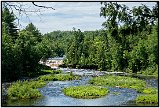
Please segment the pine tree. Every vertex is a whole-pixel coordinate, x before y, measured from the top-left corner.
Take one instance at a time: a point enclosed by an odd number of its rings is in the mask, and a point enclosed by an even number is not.
[[[18,34],[17,30],[18,30],[14,22],[16,19],[12,11],[11,13],[7,7],[4,7],[2,11],[2,20],[3,32],[7,34],[12,37],[12,39],[14,42],[16,38],[17,40]]]

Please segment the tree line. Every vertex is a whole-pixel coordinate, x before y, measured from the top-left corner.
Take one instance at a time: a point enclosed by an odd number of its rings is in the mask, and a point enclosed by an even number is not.
[[[36,74],[41,70],[42,66],[38,63],[40,59],[45,61],[49,57],[53,57],[57,56],[61,57],[65,54],[64,65],[66,66],[76,68],[88,68],[109,71],[123,71],[127,72],[136,73],[153,74],[158,75],[158,17],[159,13],[158,8],[158,3],[151,9],[144,5],[138,6],[131,9],[125,5],[121,5],[115,2],[102,2],[100,16],[106,18],[106,22],[102,24],[104,28],[100,30],[92,31],[86,31],[82,32],[79,28],[77,31],[74,27],[72,31],[55,31],[42,35],[38,29],[31,23],[26,26],[23,30],[18,30],[15,21],[15,17],[13,13],[9,11],[8,7],[3,7],[2,12],[2,77],[2,81],[15,80],[23,76],[32,76]]]
[[[73,30],[75,36],[71,40],[69,46],[67,44],[65,56],[66,54],[65,64],[73,67],[82,68],[94,68],[99,70],[114,71],[122,71],[134,73],[140,72],[138,73],[153,74],[158,74],[158,3],[151,9],[144,5],[143,5],[130,9],[125,5],[121,5],[115,2],[103,2],[102,5],[100,15],[106,18],[106,22],[103,23],[104,29],[96,31],[88,32],[82,32],[79,30]]]

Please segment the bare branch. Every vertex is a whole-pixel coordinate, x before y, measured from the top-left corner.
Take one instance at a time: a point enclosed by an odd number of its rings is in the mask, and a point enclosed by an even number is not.
[[[19,22],[23,16],[24,14],[25,16],[28,20],[30,23],[31,21],[31,20],[29,16],[33,13],[37,15],[40,19],[40,21],[43,21],[41,17],[41,15],[44,15],[40,12],[44,10],[42,9],[49,9],[56,10],[52,7],[44,6],[36,4],[34,3],[36,2],[30,2],[32,5],[31,6],[27,4],[25,4],[22,2],[3,2],[2,8],[3,6],[3,8],[6,7],[10,10],[12,11],[10,12],[15,12],[18,14],[13,13],[17,21],[17,23],[19,27],[22,26]],[[33,10],[32,8],[33,6]]]
[[[38,7],[48,8],[46,9],[50,8],[54,10],[56,10],[52,7],[49,7],[38,5],[33,2],[32,3],[32,4]]]

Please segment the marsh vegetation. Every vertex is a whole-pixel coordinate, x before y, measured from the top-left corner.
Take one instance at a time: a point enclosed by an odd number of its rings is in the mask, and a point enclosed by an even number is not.
[[[105,88],[94,86],[74,86],[72,87],[64,88],[63,91],[65,95],[70,96],[75,98],[90,99],[97,98],[107,95],[109,91],[107,90],[109,89]]]

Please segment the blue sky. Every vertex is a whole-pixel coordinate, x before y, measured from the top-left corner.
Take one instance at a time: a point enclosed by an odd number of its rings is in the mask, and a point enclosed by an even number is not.
[[[99,3],[101,2],[37,2],[36,4],[40,5],[49,6],[50,6],[56,9],[55,10],[49,9],[44,9],[42,8],[40,12],[37,12],[37,14],[33,13],[28,13],[29,20],[25,15],[18,16],[18,13],[15,12],[15,14],[19,17],[21,26],[20,27],[21,29],[25,27],[28,23],[32,22],[40,31],[40,32],[44,34],[44,33],[51,32],[57,30],[72,30],[73,26],[74,27],[77,29],[81,29],[82,31],[93,30],[98,30],[102,28],[102,24],[105,20],[105,18],[101,17],[100,16],[100,7],[103,6]],[[131,7],[136,6],[140,6],[138,5],[144,4],[151,8],[152,7],[155,5],[155,2],[120,2],[120,4],[124,4],[131,8]],[[40,9],[40,8],[33,6],[32,3],[29,3],[25,2],[27,3],[22,3],[26,9],[31,10],[35,10]]]

